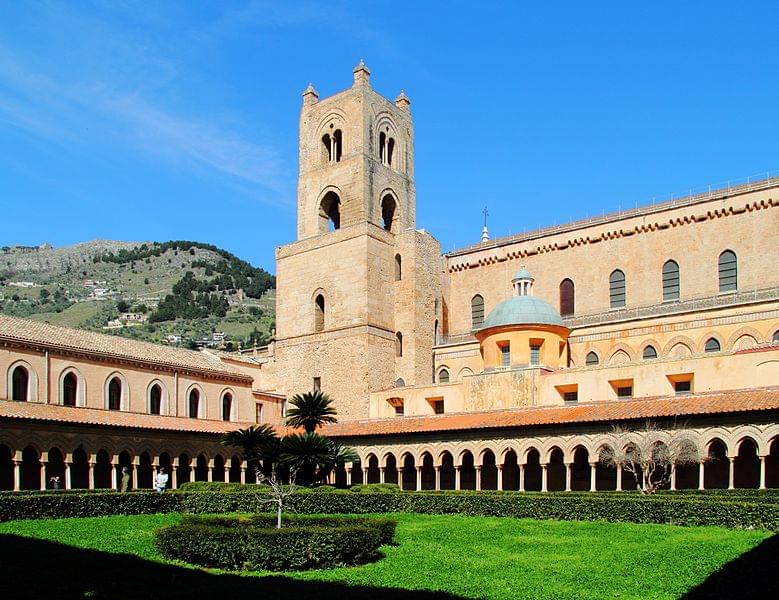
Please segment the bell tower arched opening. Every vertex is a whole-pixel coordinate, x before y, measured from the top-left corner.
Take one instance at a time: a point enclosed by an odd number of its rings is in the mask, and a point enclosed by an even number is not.
[[[333,191],[328,191],[320,202],[319,211],[319,232],[324,233],[340,229],[341,220],[340,209],[341,201],[337,193]]]
[[[397,233],[395,225],[397,218],[396,214],[397,212],[397,204],[393,196],[388,193],[383,196],[381,205],[382,213],[381,217],[382,225],[384,229],[393,233]]]

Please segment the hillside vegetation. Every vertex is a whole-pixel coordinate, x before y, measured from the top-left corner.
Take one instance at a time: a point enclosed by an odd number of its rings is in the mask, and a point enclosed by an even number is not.
[[[274,325],[275,313],[275,278],[267,272],[213,245],[189,241],[181,241],[133,243],[101,240],[56,249],[47,245],[36,247],[5,247],[0,250],[0,313],[32,318],[55,324],[86,329],[152,341],[190,346],[209,345],[229,350],[268,342]]]

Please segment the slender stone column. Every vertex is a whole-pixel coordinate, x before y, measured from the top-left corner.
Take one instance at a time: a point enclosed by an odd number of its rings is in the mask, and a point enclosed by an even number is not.
[[[88,465],[88,489],[95,489],[95,481],[94,472],[95,464],[94,460],[89,460]]]
[[[548,464],[541,464],[542,470],[542,487],[541,491],[543,492],[547,492],[547,470]]]
[[[396,474],[397,480],[397,482],[401,490],[403,489],[403,476],[404,468],[406,467],[400,467],[396,469],[397,475]]]
[[[22,460],[13,459],[14,469],[14,491],[19,491],[21,488],[21,470]]]
[[[671,465],[670,491],[676,491],[676,465],[675,463]]]
[[[572,468],[573,464],[569,462],[570,463],[565,463],[566,473],[565,491],[570,492],[571,490]]]
[[[40,474],[40,490],[43,491],[47,489],[47,484],[45,470],[45,464],[42,458],[39,462]]]
[[[441,489],[441,466],[435,466],[435,490],[438,491]]]
[[[140,458],[136,456],[131,462],[130,469],[130,483],[132,489],[138,489],[138,472],[140,464]]]
[[[497,467],[497,489],[499,490],[503,490],[503,468],[504,468],[502,464],[496,465]]]
[[[346,474],[346,483],[347,487],[351,486],[352,484],[352,471],[353,467],[351,465],[346,467],[345,466]]]
[[[759,489],[764,490],[766,489],[766,456],[760,456],[760,470]]]
[[[525,470],[526,464],[518,464],[519,472],[519,491],[524,492],[525,490]]]
[[[176,489],[178,485],[177,478],[177,472],[179,464],[178,458],[176,458],[171,461],[170,473],[169,476],[170,485],[170,489]],[[245,468],[246,467],[242,466],[242,473],[241,478],[243,484],[245,477]]]
[[[64,489],[71,489],[72,485],[71,482],[71,468],[72,462],[68,461],[65,464],[65,470],[64,474],[65,478],[64,485]]]
[[[596,477],[597,473],[597,463],[592,462],[590,465],[590,492],[597,492],[597,481]]]
[[[240,483],[242,484],[246,484],[246,479],[247,465],[246,461],[242,461],[240,467]]]
[[[117,490],[118,488],[117,465],[114,461],[110,463],[111,471],[111,485],[112,489]]]
[[[729,478],[728,489],[735,489],[734,483],[735,463],[735,457],[729,457]]]
[[[616,469],[616,491],[623,491],[622,484],[622,477],[623,473],[622,466],[617,464]]]
[[[367,484],[368,482],[368,471],[369,471],[368,467],[364,467],[362,468],[363,476],[363,484]]]
[[[455,466],[455,490],[460,490],[461,488],[461,466]]]
[[[699,461],[699,479],[698,488],[699,490],[703,490],[705,489],[704,482],[705,470],[703,461]]]
[[[379,468],[380,472],[380,483],[383,484],[385,483],[385,473],[386,467],[381,467]]]
[[[416,469],[416,490],[421,492],[422,488],[422,482],[423,466],[417,466]]]
[[[477,465],[476,467],[475,465],[476,475],[476,480],[475,487],[476,485],[476,490],[481,490],[482,488],[482,467],[481,465]]]

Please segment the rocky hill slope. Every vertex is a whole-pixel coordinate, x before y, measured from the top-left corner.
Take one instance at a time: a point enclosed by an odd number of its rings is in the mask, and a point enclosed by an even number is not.
[[[33,318],[56,324],[87,329],[153,341],[188,346],[209,346],[230,349],[268,342],[274,325],[275,311],[274,277],[216,246],[190,241],[152,242],[125,242],[106,240],[96,240],[60,248],[48,246],[0,248],[0,313]]]

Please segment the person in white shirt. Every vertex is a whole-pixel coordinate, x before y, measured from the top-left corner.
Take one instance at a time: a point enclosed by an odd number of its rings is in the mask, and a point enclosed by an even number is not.
[[[158,472],[156,476],[155,488],[158,493],[163,493],[167,486],[169,477],[167,473],[166,474],[165,469],[163,466]]]

